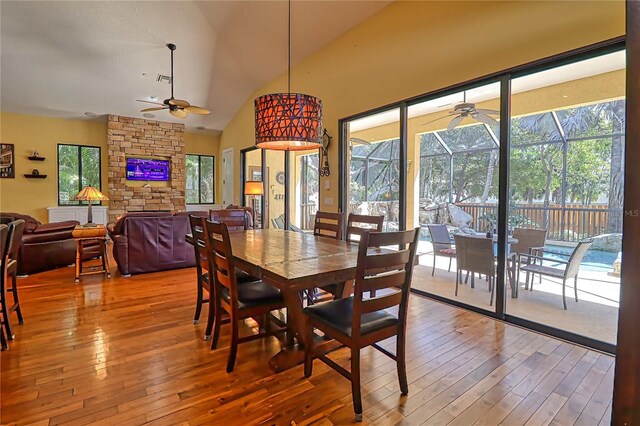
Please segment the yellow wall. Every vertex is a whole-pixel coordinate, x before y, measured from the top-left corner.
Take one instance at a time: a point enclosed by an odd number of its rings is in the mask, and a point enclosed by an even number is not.
[[[11,143],[15,145],[16,167],[16,177],[12,179],[0,179],[0,211],[9,212],[17,212],[30,215],[43,222],[47,222],[47,207],[57,206],[57,143],[64,143],[100,146],[102,157],[102,189],[108,196],[107,129],[106,122],[101,118],[82,120],[75,120],[9,113],[3,111],[0,115],[0,140],[4,143]],[[220,135],[185,133],[186,153],[218,155]],[[23,175],[30,172],[35,168],[48,177],[44,179],[27,179]],[[44,162],[33,162],[26,158],[38,149],[40,155],[47,158]],[[216,176],[218,176],[218,162],[216,158]]]
[[[102,188],[107,189],[107,133],[106,122],[100,119],[82,120],[71,120],[38,116],[23,115],[4,112],[0,114],[0,141],[14,144],[16,175],[15,179],[0,179],[0,211],[28,214],[43,222],[47,221],[47,207],[57,206],[57,143],[63,143],[89,145],[101,147],[102,159]],[[27,179],[23,175],[30,172],[35,168],[48,177],[44,179]],[[47,158],[42,162],[36,162],[26,159],[37,149],[40,155]]]
[[[329,150],[331,170],[330,189],[326,190],[322,181],[320,197],[322,209],[337,210],[338,152],[338,119],[387,104],[539,59],[619,36],[624,34],[624,1],[582,2],[544,1],[528,2],[395,2],[326,46],[294,68],[292,72],[292,90],[320,97],[324,104],[324,125],[335,140]],[[235,164],[239,164],[239,150],[254,144],[253,98],[263,94],[286,89],[286,76],[283,75],[252,94],[223,132],[220,149],[236,146]],[[326,197],[333,197],[333,206],[323,205]],[[239,197],[240,182],[236,182],[235,195]]]

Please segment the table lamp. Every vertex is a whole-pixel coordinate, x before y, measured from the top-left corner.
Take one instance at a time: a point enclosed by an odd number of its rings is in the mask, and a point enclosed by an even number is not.
[[[107,201],[110,199],[96,188],[92,186],[86,186],[73,198],[76,200],[85,201],[89,201],[88,208],[88,220],[86,226],[98,226],[92,223],[92,202],[97,201]]]
[[[255,204],[255,200],[256,196],[262,196],[264,193],[264,187],[262,181],[246,181],[244,188],[244,194],[247,196],[251,196],[251,206],[253,209],[254,215],[257,215],[257,210]]]

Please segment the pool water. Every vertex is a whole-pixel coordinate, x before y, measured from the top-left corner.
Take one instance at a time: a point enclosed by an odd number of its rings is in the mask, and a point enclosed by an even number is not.
[[[596,250],[589,250],[585,256],[579,269],[589,271],[613,271],[613,264],[617,257],[617,253],[608,252]],[[547,244],[544,248],[557,252],[564,253],[569,255],[573,252],[573,248],[569,247]],[[562,256],[545,252],[545,256],[557,259],[568,260],[568,256]]]

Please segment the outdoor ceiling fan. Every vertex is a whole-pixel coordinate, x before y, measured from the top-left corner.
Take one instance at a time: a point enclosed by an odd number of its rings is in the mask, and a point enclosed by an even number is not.
[[[497,120],[490,115],[499,115],[499,111],[488,109],[476,108],[476,103],[466,103],[466,90],[463,94],[463,102],[460,103],[454,106],[453,110],[450,110],[447,115],[438,118],[422,124],[423,126],[445,118],[453,117],[448,126],[447,125],[447,130],[452,130],[460,124],[466,117],[470,117],[475,120],[488,125],[498,125]]]
[[[189,113],[204,115],[210,114],[211,112],[204,108],[192,105],[187,100],[174,99],[174,89],[173,82],[174,84],[173,65],[173,53],[176,49],[176,45],[170,43],[166,45],[171,52],[171,96],[169,99],[165,99],[162,103],[143,100],[136,100],[139,102],[148,103],[158,105],[161,107],[152,107],[141,110],[141,112],[147,112],[163,110],[169,110],[169,113],[174,116],[180,118],[186,118]]]

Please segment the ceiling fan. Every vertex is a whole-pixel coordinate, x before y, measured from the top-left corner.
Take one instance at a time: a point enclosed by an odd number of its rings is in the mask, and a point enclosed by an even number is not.
[[[169,113],[174,116],[180,118],[186,118],[189,113],[204,115],[210,114],[210,111],[204,108],[192,105],[185,100],[175,99],[174,96],[173,84],[174,80],[173,71],[173,53],[176,49],[176,45],[170,43],[166,45],[171,50],[171,98],[163,100],[163,103],[140,100],[136,100],[139,102],[148,103],[158,105],[161,107],[152,107],[141,110],[141,112],[147,112],[163,110],[169,110]]]
[[[498,125],[498,121],[490,115],[499,115],[499,111],[488,109],[476,108],[476,103],[467,103],[466,98],[466,90],[463,94],[463,102],[454,106],[453,110],[449,110],[448,115],[446,115],[422,124],[423,126],[445,118],[453,117],[448,126],[447,125],[447,130],[452,130],[460,124],[466,117],[470,117],[475,120],[488,125]]]

